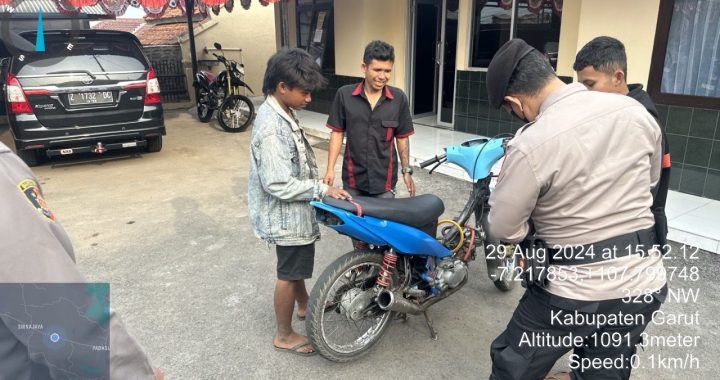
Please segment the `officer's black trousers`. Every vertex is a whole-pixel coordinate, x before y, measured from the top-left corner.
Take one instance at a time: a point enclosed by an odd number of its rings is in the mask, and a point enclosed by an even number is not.
[[[571,378],[580,380],[629,379],[637,344],[640,343],[642,333],[651,319],[653,312],[659,309],[661,302],[654,296],[632,298],[630,303],[619,300],[609,300],[593,302],[569,300],[565,298],[555,296],[539,288],[533,287],[525,292],[504,332],[495,339],[491,346],[492,372],[489,380],[539,380],[546,376],[558,359],[573,349],[571,358]],[[597,318],[593,322],[592,315],[618,316],[621,311],[623,315],[630,315],[635,322],[644,321],[640,324],[604,325],[597,327]],[[608,358],[612,360],[588,369],[572,369],[583,363],[588,363],[594,358],[603,359]],[[557,316],[574,315],[576,310],[586,318],[582,320],[573,317],[573,324],[567,325],[557,322],[566,320]],[[576,337],[583,342],[579,345],[557,344],[562,336]],[[610,342],[613,338],[621,340],[620,342]],[[552,340],[542,337],[553,336]],[[533,341],[532,337],[540,337]],[[579,321],[586,323],[575,324]]]

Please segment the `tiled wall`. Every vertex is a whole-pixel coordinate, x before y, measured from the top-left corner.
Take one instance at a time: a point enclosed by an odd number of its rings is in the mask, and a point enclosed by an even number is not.
[[[472,71],[457,71],[454,130],[491,137],[504,133],[515,133],[523,124],[501,109],[497,111],[489,106],[485,81],[486,72]]]
[[[666,132],[670,149],[672,165],[670,187],[674,190],[713,199],[720,201],[720,110],[661,105],[658,105],[659,116]]]
[[[720,200],[720,110],[658,105],[659,116],[668,137],[672,163],[670,188],[674,190],[713,199]],[[488,105],[485,81],[486,72],[470,71],[457,71],[454,130],[492,137],[500,133],[510,132],[514,133],[522,124],[502,110],[494,110]],[[573,78],[562,78],[566,83]]]
[[[339,88],[345,85],[352,84],[356,84],[362,81],[364,78],[329,74],[324,75],[328,80],[328,84],[324,89],[317,90],[312,93],[312,102],[307,106],[307,110],[321,113],[328,114],[336,93]]]

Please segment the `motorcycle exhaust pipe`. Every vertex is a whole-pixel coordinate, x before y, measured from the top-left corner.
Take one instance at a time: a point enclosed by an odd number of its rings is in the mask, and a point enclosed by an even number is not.
[[[391,311],[415,315],[422,314],[424,310],[403,297],[402,294],[383,289],[377,296],[377,304],[382,310]]]

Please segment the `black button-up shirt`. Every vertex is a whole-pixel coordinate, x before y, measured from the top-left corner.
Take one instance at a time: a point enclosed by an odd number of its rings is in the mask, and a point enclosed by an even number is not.
[[[363,89],[363,82],[356,85],[343,86],[338,91],[334,100],[326,126],[334,131],[346,133],[346,147],[342,170],[342,177],[344,186],[374,194],[380,194],[394,189],[397,182],[398,160],[394,139],[407,137],[413,134],[414,130],[407,97],[402,90],[386,85],[374,109],[372,109]]]

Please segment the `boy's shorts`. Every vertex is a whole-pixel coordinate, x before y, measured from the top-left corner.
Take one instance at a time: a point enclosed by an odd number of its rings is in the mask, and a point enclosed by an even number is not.
[[[311,278],[314,266],[315,245],[313,243],[299,246],[276,246],[277,262],[277,279],[286,281],[302,280]]]

